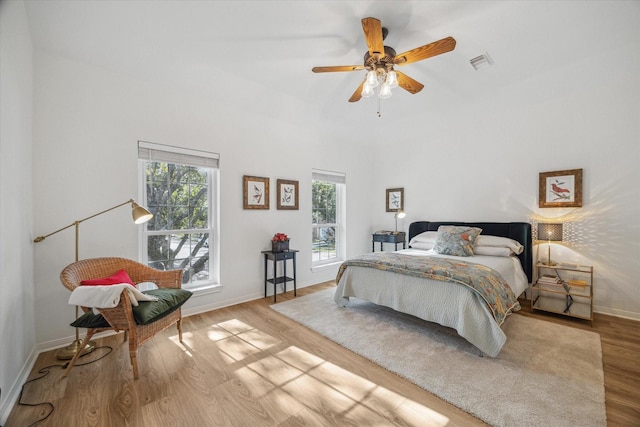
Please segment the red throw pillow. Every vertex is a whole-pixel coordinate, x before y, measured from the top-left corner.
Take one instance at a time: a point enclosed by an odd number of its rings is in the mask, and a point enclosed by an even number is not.
[[[124,269],[122,269],[113,275],[108,277],[95,279],[85,280],[81,281],[81,285],[87,285],[91,286],[102,285],[113,285],[118,284],[127,283],[133,286],[134,284],[132,280],[129,276]]]

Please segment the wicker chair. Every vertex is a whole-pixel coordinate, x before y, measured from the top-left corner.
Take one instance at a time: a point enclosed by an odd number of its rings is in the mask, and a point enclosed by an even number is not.
[[[128,339],[130,357],[134,379],[138,379],[137,348],[158,333],[175,324],[178,330],[180,343],[182,340],[181,310],[179,306],[163,317],[148,324],[138,324],[135,319],[127,292],[123,291],[118,306],[107,309],[97,309],[107,322],[102,321],[102,325],[92,325],[87,328],[87,333],[80,347],[83,350],[95,333],[107,330],[112,330],[117,332],[125,331],[125,340]],[[62,282],[65,287],[72,291],[84,280],[107,277],[123,269],[125,270],[134,283],[153,282],[161,289],[166,288],[181,288],[181,270],[160,271],[128,259],[111,257],[88,259],[75,262],[63,269],[60,276]],[[64,376],[68,375],[82,351],[78,351],[71,360],[65,371]],[[91,313],[91,308],[81,307],[85,313]]]

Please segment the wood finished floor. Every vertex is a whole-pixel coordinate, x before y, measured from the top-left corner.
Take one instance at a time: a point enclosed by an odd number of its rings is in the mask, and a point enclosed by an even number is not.
[[[48,375],[25,386],[22,402],[51,402],[56,410],[38,426],[367,426],[375,425],[422,426],[471,426],[485,424],[396,375],[269,309],[273,301],[270,297],[185,318],[183,324],[185,347],[178,343],[176,330],[172,328],[140,347],[138,357],[140,380],[133,381],[126,345],[121,334],[100,339],[97,345],[113,347],[113,352],[95,363],[87,363],[108,351],[103,347],[80,359],[87,365],[74,367],[68,378],[62,378],[61,362],[55,358],[55,352],[41,353],[29,378],[39,377],[41,368],[50,366]],[[640,322],[597,314],[592,328],[585,322],[529,311],[527,301],[521,301],[524,307],[520,314],[600,333],[603,351],[607,415],[609,426],[640,426]],[[47,406],[32,407],[15,405],[4,427],[28,426],[51,411]],[[335,286],[332,281],[298,290],[298,296]],[[293,298],[290,293],[278,295],[278,302]],[[536,390],[522,390],[528,394]]]

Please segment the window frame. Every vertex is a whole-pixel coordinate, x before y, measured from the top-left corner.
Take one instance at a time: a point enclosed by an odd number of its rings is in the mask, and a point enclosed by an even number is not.
[[[219,241],[219,212],[220,208],[219,197],[219,154],[215,153],[142,141],[138,141],[139,199],[148,208],[146,177],[146,163],[150,161],[168,163],[208,169],[208,198],[207,228],[159,230],[148,230],[148,223],[139,228],[139,242],[138,246],[139,258],[144,265],[149,265],[148,250],[148,240],[150,236],[157,235],[185,234],[194,233],[209,233],[209,239],[208,245],[209,251],[209,278],[205,280],[193,281],[182,283],[182,288],[194,291],[199,291],[219,287],[220,246]]]
[[[312,169],[311,193],[312,197],[311,216],[311,231],[313,236],[315,229],[323,227],[335,227],[335,256],[328,259],[314,260],[313,237],[311,242],[311,258],[312,268],[321,267],[343,262],[345,260],[346,246],[346,174],[340,172],[336,172],[316,169]],[[336,206],[335,213],[335,223],[318,224],[314,223],[313,212],[314,214],[313,197],[313,181],[317,181],[328,182],[336,184],[336,197],[335,202]]]

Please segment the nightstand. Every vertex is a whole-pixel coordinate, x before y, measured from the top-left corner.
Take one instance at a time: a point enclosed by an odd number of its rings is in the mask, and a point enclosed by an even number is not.
[[[267,284],[272,282],[274,291],[273,295],[274,299],[276,303],[276,285],[282,283],[283,285],[283,290],[286,294],[286,285],[287,281],[293,281],[294,293],[296,297],[296,254],[298,250],[289,249],[288,251],[279,252],[267,251],[261,251],[264,255],[264,291],[265,299],[267,296]],[[267,269],[269,260],[273,261],[273,275],[271,279],[267,278]],[[292,277],[287,276],[287,260],[292,260],[293,267],[292,272]],[[277,265],[278,261],[282,261],[283,267],[283,272],[282,276],[277,276]]]
[[[403,249],[405,249],[406,239],[406,232],[398,232],[397,234],[391,231],[379,232],[373,233],[372,238],[372,252],[375,252],[375,243],[378,242],[380,243],[380,250],[383,251],[384,249],[383,247],[384,243],[393,243],[395,246],[395,250],[398,250],[398,244],[402,243]]]
[[[535,266],[537,274],[536,283],[532,285],[531,307],[533,311],[538,310],[556,313],[567,316],[589,320],[592,326],[593,320],[593,266],[565,264],[547,265],[539,262]]]

